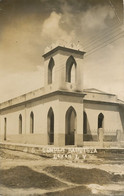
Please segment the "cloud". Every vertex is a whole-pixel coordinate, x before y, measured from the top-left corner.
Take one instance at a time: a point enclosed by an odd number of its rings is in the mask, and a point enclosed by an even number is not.
[[[115,16],[114,11],[108,6],[102,5],[104,6],[97,5],[85,10],[75,12],[73,6],[71,6],[65,2],[61,7],[62,12],[60,13],[53,11],[51,13],[48,18],[45,19],[42,25],[41,32],[41,38],[46,44],[46,46],[59,40],[63,40],[67,42],[76,42],[80,40],[80,44],[83,40],[91,38],[91,34],[96,34],[99,32],[100,35],[104,34],[104,31],[107,27],[109,32],[109,26],[112,22]]]
[[[90,9],[83,13],[81,19],[81,23],[82,31],[84,30],[84,26],[86,27],[86,31],[91,30],[102,29],[102,30],[106,28],[107,26],[107,21],[112,20],[115,16],[114,11],[107,6],[97,6],[90,8]]]
[[[52,40],[52,42],[54,42],[60,40],[71,41],[73,38],[75,36],[73,31],[72,31],[68,34],[66,30],[62,29],[61,25],[60,25],[62,17],[62,14],[59,14],[55,12],[52,12],[49,17],[45,20],[42,26],[41,36],[43,40],[44,38],[47,39]]]

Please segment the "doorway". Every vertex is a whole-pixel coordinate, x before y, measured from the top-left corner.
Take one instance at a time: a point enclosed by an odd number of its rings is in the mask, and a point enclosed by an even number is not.
[[[74,145],[75,143],[75,139],[76,125],[76,113],[73,107],[71,107],[67,110],[65,120],[66,124],[66,128],[65,139],[65,145]]]
[[[48,143],[49,145],[53,145],[54,143],[54,115],[53,110],[54,109],[50,108],[48,114],[48,119],[47,117],[48,124],[47,122],[48,127],[47,125],[48,129]]]

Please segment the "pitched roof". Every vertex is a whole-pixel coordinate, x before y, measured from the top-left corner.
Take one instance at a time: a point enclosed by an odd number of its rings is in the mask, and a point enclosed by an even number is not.
[[[84,89],[84,92],[94,93],[105,94],[109,94],[115,96],[115,94],[108,93],[95,88],[87,88],[89,89]]]

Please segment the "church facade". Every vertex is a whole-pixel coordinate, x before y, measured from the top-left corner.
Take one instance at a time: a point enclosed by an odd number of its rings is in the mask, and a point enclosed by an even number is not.
[[[83,89],[83,67],[83,60],[85,53],[77,48],[61,46],[57,46],[52,48],[43,55],[44,61],[44,87],[23,95],[7,101],[0,104],[0,135],[1,141],[29,144],[48,145],[63,146],[67,145],[82,146],[92,146],[96,145],[109,146],[115,144],[119,145],[124,142],[124,101],[118,100],[116,95],[110,94],[94,89]]]

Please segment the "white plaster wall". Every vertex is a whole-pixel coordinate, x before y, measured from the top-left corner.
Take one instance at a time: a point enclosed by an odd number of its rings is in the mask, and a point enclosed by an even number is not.
[[[36,100],[26,104],[22,106],[15,107],[7,110],[1,113],[1,135],[4,135],[4,119],[6,116],[7,120],[7,132],[6,130],[7,135],[7,139],[13,140],[14,141],[34,143],[37,143],[37,139],[42,145],[44,141],[46,145],[47,143],[47,118],[50,107],[52,107],[54,114],[54,134],[65,134],[65,116],[67,111],[71,106],[75,109],[77,116],[77,128],[76,133],[81,133],[82,135],[83,125],[83,107],[82,98],[62,95],[55,95],[57,96],[53,96],[39,100],[36,101]],[[34,114],[34,132],[32,135],[30,132],[30,113],[33,112]],[[19,134],[19,117],[20,113],[22,116],[22,134]]]
[[[5,112],[1,113],[1,121],[0,125],[1,123],[0,129],[1,127],[0,131],[2,136],[4,133],[4,118],[8,119],[7,120],[6,130],[7,134],[11,135],[14,134],[19,134],[19,116],[21,113],[22,117],[22,122],[23,120],[22,127],[22,133],[25,133],[25,110],[24,106],[18,106],[20,107],[16,107],[12,109],[10,109]]]
[[[61,96],[59,106],[59,126],[60,124],[59,129],[59,133],[64,133],[65,135],[65,118],[67,110],[72,106],[75,109],[77,117],[77,130],[76,130],[77,132],[82,134],[83,132],[83,106],[82,98],[71,97],[69,96],[70,97],[66,96]]]
[[[110,134],[111,136],[112,134],[116,135],[116,131],[118,130],[122,130],[122,125],[119,110],[118,106],[114,105],[98,104],[89,103],[85,103],[84,106],[85,111],[86,111],[89,124],[92,134],[96,134],[97,133],[98,125],[98,115],[101,113],[103,113],[104,117],[104,133],[108,135]]]
[[[41,125],[42,121],[42,114],[44,111],[43,112],[43,107],[41,103],[40,102],[38,106],[37,104],[32,102],[33,103],[26,104],[26,134],[30,134],[30,115],[32,111],[34,115],[34,133],[32,134],[37,134],[42,132],[42,123]]]
[[[74,54],[73,55],[74,59],[75,58],[77,65],[77,77],[76,84],[69,84],[71,85],[66,84],[66,62],[67,60],[72,54],[68,52],[59,51],[51,55],[45,59],[44,64],[44,72],[45,76],[44,85],[47,86],[48,84],[48,68],[49,62],[51,57],[53,57],[55,64],[54,70],[55,72],[54,74],[55,78],[54,82],[51,84],[53,85],[49,84],[49,85],[52,91],[58,89],[60,89],[75,90],[73,91],[78,90],[82,91],[83,89],[83,57],[82,55]]]
[[[117,96],[115,95],[108,94],[104,94],[100,93],[102,94],[98,93],[95,93],[91,92],[93,93],[86,92],[86,94],[84,98],[86,100],[92,100],[96,101],[94,100],[98,101],[102,101],[105,102],[103,101],[108,102],[116,102],[117,100]]]

